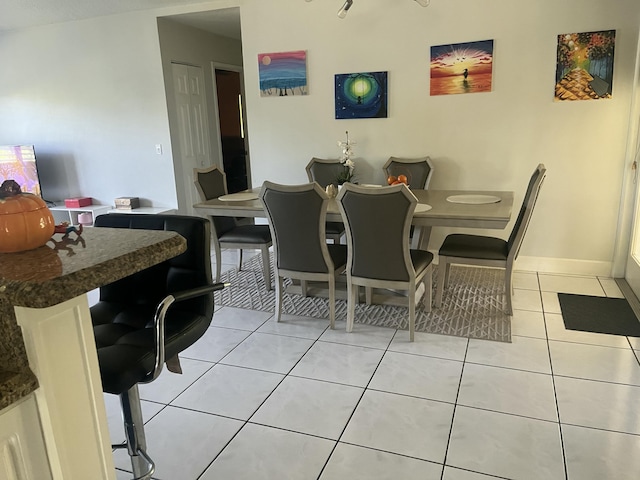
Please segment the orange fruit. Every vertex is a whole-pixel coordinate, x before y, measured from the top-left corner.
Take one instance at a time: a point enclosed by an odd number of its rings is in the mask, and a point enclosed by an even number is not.
[[[391,185],[399,179],[395,176],[393,175],[389,175],[391,176],[388,176],[387,181],[388,185]]]
[[[406,184],[408,183],[408,179],[406,175],[402,174],[400,175],[398,175],[397,180],[402,183]]]
[[[393,185],[399,185],[403,183],[397,180],[392,183],[390,184]]]

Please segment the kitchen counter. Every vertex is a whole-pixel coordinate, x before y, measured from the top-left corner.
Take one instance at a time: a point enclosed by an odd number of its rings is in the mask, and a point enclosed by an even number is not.
[[[100,459],[99,470],[109,471],[112,462],[93,335],[85,293],[176,256],[186,250],[186,240],[175,232],[168,231],[101,228],[86,228],[80,236],[72,232],[64,239],[61,233],[54,235],[46,245],[30,251],[0,255],[0,411],[35,391],[48,452],[60,458],[50,458],[53,478],[79,478],[71,472],[90,471]],[[79,422],[83,419],[83,410],[90,425],[77,426],[80,431],[59,433],[57,417],[78,413]],[[85,465],[76,465],[79,453],[93,447],[100,451],[93,457],[89,455]],[[94,427],[100,431],[92,438],[83,438],[84,429]],[[100,474],[94,471],[91,478],[112,478],[113,473]],[[67,392],[72,384],[79,389],[74,392]]]

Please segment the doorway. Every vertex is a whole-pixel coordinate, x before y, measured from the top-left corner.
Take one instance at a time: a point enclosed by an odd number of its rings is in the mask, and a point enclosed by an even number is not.
[[[195,66],[171,62],[177,117],[177,123],[179,132],[178,153],[180,159],[182,183],[186,199],[185,212],[188,216],[196,214],[192,206],[199,201],[193,183],[193,168],[203,168],[211,164],[210,153],[210,139],[208,127],[204,75],[202,68]]]
[[[228,192],[233,193],[245,190],[251,186],[245,115],[243,90],[242,69],[236,66],[223,65],[213,63],[214,92],[218,118],[220,158],[222,159],[222,167],[225,172]]]

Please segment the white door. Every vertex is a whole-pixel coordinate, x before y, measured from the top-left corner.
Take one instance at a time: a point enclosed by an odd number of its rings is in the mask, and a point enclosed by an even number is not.
[[[206,100],[204,84],[204,74],[201,67],[172,63],[172,71],[180,139],[179,144],[179,154],[182,175],[185,204],[182,210],[189,215],[195,215],[192,205],[199,200],[193,181],[193,168],[205,168],[211,164],[210,155],[210,141],[208,129]]]

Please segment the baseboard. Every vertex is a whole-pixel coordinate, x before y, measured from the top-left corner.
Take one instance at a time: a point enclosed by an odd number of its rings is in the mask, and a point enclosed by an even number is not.
[[[516,260],[514,270],[556,274],[575,275],[581,275],[607,277],[611,277],[612,266],[612,262],[583,261],[585,260],[566,259],[543,257],[533,257],[521,256]],[[437,251],[433,252],[435,258],[434,263],[438,264]]]
[[[604,262],[572,259],[543,257],[535,257],[519,256],[516,261],[514,269],[522,271],[532,271],[550,273],[580,275],[588,275],[608,277],[612,274],[612,262]]]

